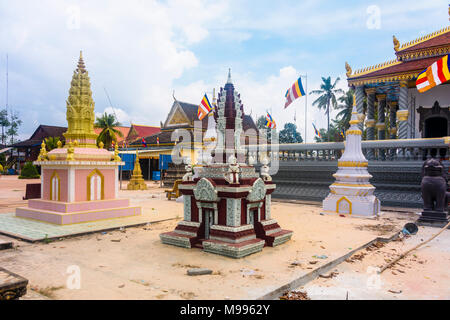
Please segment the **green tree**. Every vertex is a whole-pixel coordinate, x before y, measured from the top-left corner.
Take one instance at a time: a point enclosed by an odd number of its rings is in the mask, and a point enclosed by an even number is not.
[[[319,90],[314,90],[309,93],[314,94],[320,95],[312,104],[320,109],[324,109],[327,115],[327,131],[330,132],[330,108],[332,107],[336,108],[337,104],[336,94],[342,94],[345,92],[341,89],[336,89],[336,85],[341,78],[337,77],[333,84],[331,78],[331,77],[326,78],[322,76],[322,83]],[[330,137],[327,135],[329,142]]]
[[[319,129],[320,135],[320,137],[316,135],[314,139],[315,139],[316,142],[332,142],[341,141],[344,139],[341,135],[341,129],[339,126],[338,122],[335,120],[331,121],[333,122],[330,126],[328,132],[327,130],[323,128]]]
[[[113,114],[107,114],[106,112],[100,117],[96,117],[95,128],[101,128],[102,130],[99,135],[97,139],[97,143],[102,142],[104,143],[105,148],[110,149],[113,141],[117,141],[117,136],[123,137],[122,132],[114,128],[120,125]]]
[[[336,115],[336,119],[338,123],[340,128],[342,128],[347,129],[349,126],[349,122],[351,118],[353,105],[353,97],[354,91],[350,88],[345,94],[338,98],[338,101],[341,103],[335,108],[342,110]]]
[[[5,153],[0,153],[0,165],[4,167],[5,167],[6,163],[6,157]]]
[[[17,178],[22,179],[39,179],[40,177],[40,176],[36,168],[32,163],[33,162],[27,162],[22,169],[21,172],[20,176]]]
[[[5,109],[0,111],[0,117],[1,135],[1,144],[4,145],[6,144],[7,136],[5,130],[6,132],[7,127],[11,126],[8,118],[8,113],[7,109]]]
[[[60,140],[60,137],[48,137],[44,139],[46,140],[45,141],[46,149],[48,151],[54,150],[53,149],[57,148],[57,145]]]
[[[14,144],[15,140],[15,138],[18,134],[18,129],[22,123],[22,120],[19,119],[19,117],[18,113],[12,112],[11,111],[9,122],[9,126],[6,134],[10,137],[10,143],[13,144]]]
[[[272,132],[276,130],[277,129],[271,129],[266,127],[266,120],[265,116],[261,116],[257,119],[257,123],[256,124],[259,131],[259,132],[263,134],[267,140],[267,141],[271,141],[272,133]]]
[[[303,142],[301,135],[297,130],[297,126],[293,123],[287,123],[284,125],[284,129],[280,131],[279,136],[279,143],[299,143]]]

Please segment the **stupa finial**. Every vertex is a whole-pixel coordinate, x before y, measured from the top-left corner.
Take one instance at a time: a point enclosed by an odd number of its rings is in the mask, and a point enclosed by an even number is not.
[[[228,76],[227,83],[228,84],[232,84],[231,75],[231,68],[229,68]]]
[[[66,142],[73,142],[77,140],[79,144],[79,147],[89,147],[96,148],[96,143],[97,135],[94,131],[94,125],[95,117],[94,108],[95,104],[92,97],[92,92],[90,86],[90,79],[84,63],[81,50],[78,63],[72,77],[71,86],[69,92],[69,96],[66,102],[67,111],[66,116],[68,124],[68,130],[64,135],[66,139]]]

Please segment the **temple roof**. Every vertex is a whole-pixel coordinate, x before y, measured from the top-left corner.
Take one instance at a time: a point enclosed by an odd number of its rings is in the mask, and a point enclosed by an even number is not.
[[[146,137],[152,135],[153,135],[161,131],[161,127],[152,126],[140,125],[132,124],[128,131],[127,136],[126,134],[126,139],[128,142],[133,141],[137,139],[142,139],[142,137]]]
[[[347,74],[349,86],[398,81],[407,80],[415,80],[419,73],[428,67],[443,56],[450,53],[450,26],[414,40],[403,44],[394,36],[393,38],[394,48],[396,56],[393,60],[358,70],[354,72],[348,63],[345,64]]]
[[[15,147],[31,147],[40,146],[42,142],[45,138],[52,137],[58,137],[62,140],[64,140],[63,133],[67,131],[67,127],[54,126],[44,125],[39,125],[38,127],[28,140],[20,141],[10,146]]]
[[[387,64],[377,68],[370,69],[354,75],[348,78],[349,85],[358,85],[374,83],[408,80],[412,80],[416,78],[419,73],[441,58],[442,57],[432,57],[423,59],[403,62],[404,61],[397,61],[394,63]]]

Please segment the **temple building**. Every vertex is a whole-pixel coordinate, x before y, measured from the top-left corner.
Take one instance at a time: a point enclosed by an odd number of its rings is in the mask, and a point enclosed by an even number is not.
[[[220,89],[217,106],[214,111],[214,118],[216,123],[216,143],[211,153],[212,163],[204,165],[196,173],[199,177],[194,176],[190,159],[186,160],[186,171],[179,189],[183,196],[184,208],[184,219],[180,221],[174,231],[161,234],[160,238],[163,243],[189,248],[197,247],[209,252],[236,258],[240,258],[262,250],[264,246],[277,246],[289,240],[292,235],[292,231],[281,229],[276,220],[271,217],[271,195],[276,187],[268,173],[267,158],[263,158],[261,173],[256,173],[254,165],[245,163],[245,140],[241,139],[243,131],[243,121],[244,117],[243,106],[240,96],[235,89],[229,74],[225,87]],[[213,117],[209,117],[206,121],[211,122]]]
[[[366,140],[433,138],[450,136],[450,82],[444,83],[420,94],[414,85],[419,73],[450,52],[450,26],[440,30],[411,41],[402,44],[394,35],[393,39],[395,58],[387,62],[355,71],[346,63],[348,85],[355,90],[358,113],[362,115],[365,110],[365,122],[360,124],[360,129],[366,128]],[[370,161],[373,157],[369,149],[368,158]],[[367,110],[363,109],[366,101]]]
[[[68,98],[66,102],[68,128],[64,134],[65,142],[64,148],[60,141],[57,148],[47,153],[45,142],[42,142],[40,152],[34,164],[41,166],[41,199],[29,199],[27,207],[16,209],[16,216],[62,225],[136,215],[140,215],[142,208],[129,206],[129,199],[118,198],[118,166],[124,164],[118,154],[117,144],[114,154],[103,148],[102,141],[97,146],[97,135],[94,130],[95,114],[89,75],[80,52],[80,56],[77,67],[73,74]]]

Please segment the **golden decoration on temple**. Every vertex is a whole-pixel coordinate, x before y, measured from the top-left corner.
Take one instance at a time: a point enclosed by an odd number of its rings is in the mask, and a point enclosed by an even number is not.
[[[37,159],[39,161],[46,161],[47,159],[47,155],[46,146],[44,141],[42,141],[40,152]]]
[[[138,150],[136,150],[136,157],[132,176],[128,184],[127,189],[130,190],[147,190],[147,186],[143,178],[139,160]]]
[[[90,79],[84,63],[81,50],[77,68],[74,72],[71,83],[71,87],[69,91],[69,96],[66,102],[67,108],[66,116],[68,124],[68,130],[64,134],[67,142],[78,140],[80,147],[90,147],[95,148],[97,135],[94,131],[94,123],[95,119],[94,108],[95,104],[92,97],[92,92],[90,86]]]
[[[446,33],[449,32],[450,32],[450,26],[449,26],[437,31],[421,37],[411,41],[405,43],[401,45],[399,51],[406,49],[436,37]]]
[[[115,144],[114,157],[114,161],[121,161],[121,159],[119,155],[119,152],[117,143]]]
[[[352,72],[352,70],[349,64],[347,63],[349,62],[345,62],[345,66],[347,73],[346,71],[346,76],[349,77],[351,76]]]
[[[62,143],[59,139],[57,143],[57,148],[62,148]]]
[[[397,39],[394,34],[393,38],[394,50],[397,52],[398,51],[400,47],[400,43],[398,39]]]
[[[66,161],[73,161],[75,160],[74,155],[74,150],[73,143],[71,142],[68,143],[67,154]]]
[[[101,140],[98,145],[99,150],[100,149],[103,149],[104,148],[104,144]]]

